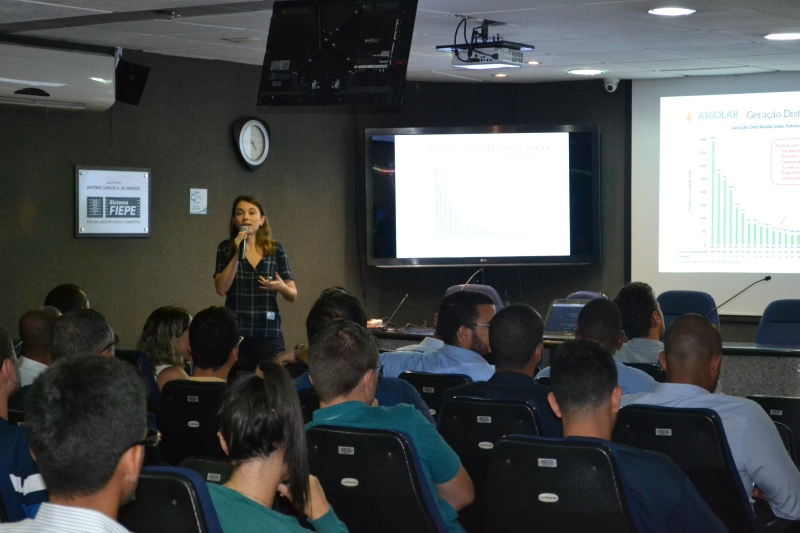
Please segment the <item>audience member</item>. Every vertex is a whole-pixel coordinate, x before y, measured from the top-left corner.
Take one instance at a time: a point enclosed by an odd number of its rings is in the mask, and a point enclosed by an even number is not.
[[[80,309],[86,309],[91,308],[86,294],[77,285],[71,284],[64,284],[56,287],[51,290],[45,298],[44,305],[54,307],[62,313],[66,313],[72,311]]]
[[[192,321],[189,327],[189,347],[194,365],[194,373],[190,380],[197,381],[211,381],[226,382],[230,371],[238,359],[239,345],[243,339],[239,335],[238,325],[235,314],[227,308],[220,306],[212,306],[198,313]]]
[[[722,361],[722,342],[720,333],[711,321],[699,315],[682,315],[672,322],[665,335],[665,350],[661,355],[661,364],[667,374],[667,383],[659,384],[653,393],[644,393],[624,397],[622,405],[640,404],[682,408],[710,408],[720,416],[725,434],[745,490],[749,492],[757,485],[777,517],[789,520],[800,520],[800,473],[789,456],[771,419],[759,405],[745,398],[712,393],[717,385]]]
[[[50,351],[50,335],[54,321],[62,314],[57,308],[47,306],[42,308],[28,311],[21,317],[18,328],[22,345],[22,355],[19,359],[20,387],[28,386],[45,370],[53,363]]]
[[[50,503],[42,503],[35,519],[0,525],[0,532],[26,533],[103,532],[123,533],[128,531],[116,522],[119,507],[132,498],[136,487],[143,456],[143,445],[153,439],[146,438],[146,389],[133,366],[114,358],[100,357],[78,357],[59,360],[33,383],[26,406],[25,421],[31,451],[49,491]]]
[[[638,533],[659,532],[723,532],[728,531],[699,495],[689,479],[671,460],[662,454],[638,449],[609,442],[616,420],[622,392],[617,383],[617,365],[609,352],[599,344],[590,340],[566,341],[554,355],[552,363],[552,392],[549,397],[551,408],[562,418],[564,438],[596,439],[612,450],[625,488],[626,500]]]
[[[544,324],[540,315],[534,308],[525,304],[513,304],[500,310],[493,318],[489,330],[489,340],[497,371],[487,382],[476,382],[449,389],[444,393],[449,397],[468,397],[492,399],[512,399],[525,400],[535,405],[542,428],[543,436],[552,437],[560,437],[562,433],[561,424],[550,408],[547,398],[551,388],[534,383],[533,377],[542,359]]]
[[[461,290],[446,296],[442,301],[435,322],[436,327],[434,337],[444,343],[437,351],[398,351],[381,354],[380,361],[384,366],[384,376],[395,377],[406,371],[466,374],[476,381],[486,381],[494,374],[495,368],[487,362],[489,351],[489,324],[495,314],[494,302],[488,295],[478,292]]]
[[[614,302],[604,299],[595,299],[585,305],[579,314],[575,334],[576,339],[583,339],[596,341],[609,351],[613,356],[617,368],[618,384],[621,388],[623,395],[644,392],[652,392],[658,384],[653,378],[641,371],[624,365],[615,354],[622,345],[624,340],[621,315],[617,306]],[[546,368],[539,374],[543,377],[550,377],[550,369]]]
[[[326,289],[315,302],[307,317],[306,324],[307,339],[312,343],[317,334],[323,330],[328,323],[337,318],[345,319],[365,327],[367,321],[366,314],[360,301],[343,288]],[[418,391],[408,382],[395,378],[379,377],[375,398],[378,404],[387,407],[403,403],[412,405],[432,423],[434,423],[429,408],[422,399]],[[307,372],[293,380],[296,390],[313,389]]]
[[[407,434],[418,453],[423,473],[450,533],[460,533],[464,530],[457,521],[457,512],[474,501],[474,491],[472,482],[454,451],[446,444],[434,427],[419,412],[409,405],[399,405],[392,407],[372,407],[378,380],[378,351],[376,339],[361,325],[342,319],[335,319],[314,339],[309,356],[310,376],[320,400],[321,408],[314,412],[313,419],[306,427],[308,429],[317,425],[330,425],[347,427],[401,431]]]
[[[113,331],[103,315],[94,310],[85,308],[64,313],[61,317],[57,318],[52,327],[50,338],[50,350],[53,362],[63,358],[76,356],[95,355],[114,357],[116,341]]]
[[[35,514],[36,505],[47,500],[47,491],[30,454],[30,449],[24,428],[8,425],[8,411],[9,397],[20,388],[16,357],[11,339],[5,328],[0,324],[0,459],[8,471],[9,478],[5,483],[9,483],[16,495],[15,501],[2,501],[10,520]]]
[[[639,282],[632,282],[622,287],[613,301],[618,307],[622,317],[622,328],[628,340],[616,353],[617,358],[623,362],[636,363],[659,363],[659,354],[663,351],[664,346],[660,339],[664,336],[665,327],[664,318],[652,288],[647,283]]]
[[[180,379],[188,379],[184,366],[185,361],[191,361],[189,346],[189,328],[192,318],[186,310],[178,307],[166,306],[157,309],[151,313],[146,322],[136,346],[136,349],[146,354],[160,391],[167,382]]]
[[[261,376],[251,375],[240,378],[226,391],[219,413],[220,423],[219,439],[222,447],[235,466],[230,478],[224,485],[208,484],[210,495],[220,521],[223,533],[267,531],[279,533],[300,533],[307,532],[294,517],[273,511],[273,504],[277,493],[281,494],[306,515],[317,533],[344,533],[348,529],[337,517],[326,499],[319,481],[309,473],[305,435],[299,401],[288,375],[280,365],[267,361],[260,366]]]

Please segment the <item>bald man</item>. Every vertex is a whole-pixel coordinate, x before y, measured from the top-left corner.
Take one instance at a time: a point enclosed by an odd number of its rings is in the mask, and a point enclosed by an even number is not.
[[[25,387],[32,384],[37,377],[53,363],[50,351],[50,333],[54,322],[62,314],[57,308],[49,306],[45,307],[28,311],[21,317],[18,328],[22,344],[22,356],[19,360],[20,387]]]
[[[720,394],[712,394],[718,382],[722,359],[722,340],[718,330],[709,320],[699,315],[690,314],[679,317],[667,328],[664,340],[665,350],[660,356],[660,363],[667,373],[667,383],[659,384],[654,392],[623,396],[621,406],[634,404],[651,405],[678,408],[705,408],[714,410],[720,416],[726,437],[745,490],[751,492],[755,483],[761,490],[776,516],[788,520],[800,520],[800,472],[789,456],[771,419],[759,405],[748,399]]]

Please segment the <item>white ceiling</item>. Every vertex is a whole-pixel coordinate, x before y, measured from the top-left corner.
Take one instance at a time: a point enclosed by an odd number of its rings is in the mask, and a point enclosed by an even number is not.
[[[574,79],[565,71],[576,68],[597,68],[605,71],[604,77],[627,79],[665,78],[698,75],[743,74],[773,71],[800,71],[800,42],[767,42],[762,36],[776,32],[800,32],[800,0],[419,0],[408,74],[409,80],[454,81],[530,82]],[[231,8],[230,13],[169,19],[153,13],[151,19],[126,22],[98,23],[90,15],[214,5],[237,4],[239,0],[0,0],[0,25],[58,19],[58,28],[14,32],[24,35],[127,48],[169,55],[221,60],[261,65],[272,11],[244,11]],[[493,76],[497,71],[464,71],[451,68],[449,54],[436,51],[434,46],[452,43],[454,31],[459,20],[458,13],[507,23],[492,30],[508,40],[532,44],[537,48],[524,57],[542,62],[539,66],[502,70],[509,76],[501,80]],[[692,16],[672,18],[647,15],[647,9],[667,6],[689,7],[698,11]],[[248,37],[251,41],[239,44],[223,40]],[[77,26],[68,26],[70,17],[79,17]]]

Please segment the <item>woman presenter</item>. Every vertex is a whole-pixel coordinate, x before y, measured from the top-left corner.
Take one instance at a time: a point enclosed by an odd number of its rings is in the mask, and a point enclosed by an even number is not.
[[[214,279],[217,294],[226,296],[225,306],[236,314],[240,333],[244,338],[239,350],[239,364],[243,367],[253,367],[285,350],[280,317],[276,296],[277,292],[287,301],[294,301],[298,294],[284,246],[271,238],[271,232],[262,203],[254,197],[240,195],[233,203],[230,225],[230,239],[222,242],[218,246]]]

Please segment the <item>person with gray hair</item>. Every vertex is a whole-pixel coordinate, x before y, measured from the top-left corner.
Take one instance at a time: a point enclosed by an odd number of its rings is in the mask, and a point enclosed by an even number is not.
[[[54,322],[50,338],[50,349],[53,362],[66,357],[89,355],[100,355],[113,357],[115,353],[115,337],[112,329],[102,314],[93,309],[78,309],[64,314]]]
[[[19,359],[20,387],[25,387],[29,385],[45,370],[52,364],[52,358],[50,352],[50,334],[54,322],[62,314],[56,307],[46,306],[42,308],[27,311],[20,319],[18,328],[22,346],[22,355]]]

